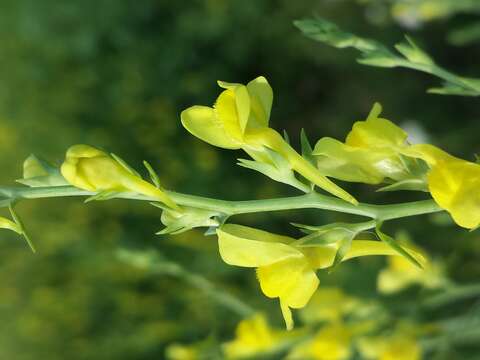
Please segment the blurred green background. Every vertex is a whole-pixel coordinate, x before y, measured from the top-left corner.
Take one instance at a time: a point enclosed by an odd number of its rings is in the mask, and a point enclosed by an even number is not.
[[[212,147],[189,135],[180,125],[179,112],[192,104],[212,104],[218,93],[216,79],[244,83],[259,75],[267,76],[275,93],[271,124],[278,130],[287,130],[294,144],[298,143],[300,129],[305,127],[312,141],[326,135],[343,139],[354,121],[363,119],[375,100],[383,103],[385,116],[455,154],[470,159],[480,151],[478,136],[480,129],[478,99],[427,95],[424,89],[439,82],[430,76],[401,69],[377,69],[356,64],[353,51],[339,51],[304,38],[291,21],[316,13],[353,31],[391,45],[401,40],[405,32],[413,36],[440,64],[463,75],[480,76],[480,47],[474,32],[465,34],[464,27],[478,25],[477,7],[449,8],[433,17],[398,12],[397,1],[245,0],[168,1],[164,0],[119,1],[109,0],[1,0],[0,9],[0,125],[1,183],[8,186],[21,175],[21,162],[32,152],[60,164],[66,147],[76,143],[85,143],[109,149],[140,169],[142,159],[148,160],[159,172],[165,186],[176,191],[235,200],[291,195],[296,192],[235,165],[236,158],[245,155]],[[161,228],[159,210],[146,204],[117,200],[84,204],[79,198],[26,201],[18,208],[37,245],[38,253],[33,256],[22,240],[4,231],[0,237],[0,359],[162,359],[169,342],[196,342],[211,335],[223,340],[231,338],[240,316],[215,304],[210,296],[192,287],[184,278],[133,266],[118,257],[118,249],[155,250],[164,258],[215,283],[217,287],[268,313],[273,324],[283,326],[278,304],[261,295],[253,271],[226,266],[218,256],[215,237],[204,237],[199,230],[176,236],[155,237],[154,232]],[[450,277],[459,283],[472,283],[480,278],[480,235],[456,228],[446,217],[436,216],[395,221],[385,227],[392,233],[406,228],[412,239],[446,264]],[[375,275],[385,260],[374,258],[345,265],[330,275],[322,275],[323,284],[337,284],[355,294],[375,297]],[[290,222],[319,224],[352,218],[339,214],[307,211],[249,215],[233,219],[240,223],[294,235]],[[375,193],[371,187],[358,185],[348,187],[362,201],[385,203],[423,198],[427,195]],[[409,299],[415,302],[418,292],[409,292]]]

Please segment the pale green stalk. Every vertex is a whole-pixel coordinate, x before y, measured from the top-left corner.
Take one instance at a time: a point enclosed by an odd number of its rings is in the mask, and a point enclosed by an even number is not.
[[[438,212],[443,210],[432,200],[427,200],[396,204],[378,205],[361,203],[355,206],[343,200],[314,192],[298,196],[260,200],[230,201],[172,192],[167,193],[178,205],[192,207],[221,212],[229,216],[240,214],[300,209],[319,209],[363,216],[381,221]],[[0,193],[8,198],[2,201],[6,203],[13,200],[49,198],[79,196],[92,197],[95,193],[78,189],[71,186],[59,186],[55,187],[23,188],[18,187],[0,188]],[[146,201],[156,201],[155,198],[133,193],[120,193],[117,198]]]

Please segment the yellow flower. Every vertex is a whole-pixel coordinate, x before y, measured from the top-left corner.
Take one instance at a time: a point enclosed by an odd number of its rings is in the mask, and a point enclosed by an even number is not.
[[[257,276],[263,293],[270,298],[279,298],[280,305],[287,329],[293,329],[293,320],[290,308],[303,308],[308,302],[319,285],[319,280],[315,272],[316,269],[322,269],[332,266],[339,244],[335,243],[312,247],[295,246],[295,239],[239,225],[227,224],[216,230],[219,241],[219,251],[223,261],[230,265],[257,268]],[[382,242],[365,240],[353,240],[350,248],[342,261],[361,256],[372,255],[399,255],[390,246]],[[413,256],[420,257],[412,251],[409,251]]]
[[[480,185],[480,165],[465,161],[457,161],[455,162],[444,162],[440,163],[432,169],[428,177],[428,185],[432,196],[439,206],[447,210],[457,224],[463,227],[471,229],[478,227],[480,224],[480,195],[479,191]]]
[[[193,347],[180,344],[171,344],[166,348],[165,353],[167,360],[197,360],[201,358],[198,355],[198,351]]]
[[[480,165],[472,162],[457,158],[432,145],[424,144],[413,146],[405,152],[409,155],[421,158],[428,163],[431,168],[427,178],[429,190],[433,198],[439,206],[448,211],[456,223],[463,227],[471,229],[478,227],[480,224],[480,194],[478,190],[480,187]]]
[[[317,156],[317,165],[321,172],[327,175],[341,180],[371,184],[379,184],[387,178],[397,181],[407,178],[409,174],[408,170],[399,155],[399,150],[406,146],[407,133],[387,119],[379,118],[382,109],[380,104],[375,103],[366,121],[359,121],[354,124],[344,143],[332,138],[325,137],[318,141],[312,154]]]
[[[241,321],[237,326],[235,333],[235,339],[224,344],[223,345],[223,350],[227,359],[234,359],[254,356],[263,353],[273,351],[284,343],[293,339],[294,338],[283,332],[271,329],[264,316],[260,314],[257,314],[252,317]]]
[[[288,354],[287,359],[290,360],[303,360],[307,359],[312,360],[338,360],[349,359],[351,354],[351,350],[350,346],[352,334],[349,329],[340,323],[324,326],[314,337],[314,338],[298,345]]]
[[[261,75],[245,85],[220,81],[218,83],[224,90],[219,96],[213,108],[205,106],[193,106],[181,112],[181,120],[183,125],[191,134],[212,145],[228,149],[243,149],[256,160],[262,162],[270,162],[269,158],[265,152],[265,147],[272,149],[288,160],[293,169],[313,183],[326,191],[347,201],[357,204],[356,200],[349,194],[324,176],[309,162],[301,156],[274,130],[268,127],[270,114],[273,98],[273,93],[268,81]]]
[[[358,341],[358,347],[362,357],[368,360],[419,360],[422,358],[421,349],[419,344],[414,337],[406,334],[396,333],[389,336],[382,336],[363,338]]]
[[[178,209],[178,207],[165,192],[144,180],[139,176],[128,169],[121,163],[104,152],[88,145],[74,145],[68,149],[65,160],[61,167],[61,172],[64,178],[72,185],[78,188],[94,192],[110,191],[115,192],[134,192],[152,197],[162,202],[170,207]]]
[[[304,322],[311,323],[326,321],[327,322],[339,322],[343,316],[350,314],[359,304],[358,300],[345,294],[340,288],[330,287],[322,287],[314,294],[309,303],[301,312],[301,317]]]

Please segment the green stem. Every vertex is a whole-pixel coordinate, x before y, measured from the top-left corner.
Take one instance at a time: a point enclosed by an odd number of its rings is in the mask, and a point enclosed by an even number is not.
[[[215,199],[173,192],[167,193],[178,205],[216,211],[230,216],[240,214],[300,209],[319,209],[363,216],[381,221],[438,212],[443,210],[432,200],[427,200],[397,204],[379,205],[361,203],[357,206],[337,198],[314,192],[298,196],[260,200],[232,201]],[[79,196],[91,196],[96,194],[69,186],[52,187],[25,188],[19,187],[0,188],[0,194],[15,200]],[[119,198],[146,201],[157,201],[155,198],[133,193],[123,193],[116,196]]]
[[[422,305],[425,307],[433,309],[440,308],[449,304],[461,301],[472,298],[480,297],[480,284],[472,284],[468,285],[456,286],[448,288],[443,292],[429,298],[424,301]]]
[[[213,299],[217,304],[225,307],[236,313],[243,318],[248,317],[254,314],[255,310],[241,300],[233,296],[219,288],[207,279],[197,274],[193,274],[177,263],[168,260],[158,255],[158,252],[140,251],[121,249],[116,253],[119,259],[135,267],[147,269],[150,273],[155,274],[169,275],[181,279],[191,286],[206,294],[209,298]]]

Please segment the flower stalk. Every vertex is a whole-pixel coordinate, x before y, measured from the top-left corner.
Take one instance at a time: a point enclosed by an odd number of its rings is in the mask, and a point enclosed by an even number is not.
[[[229,216],[241,214],[299,209],[318,209],[363,216],[381,221],[444,211],[432,200],[426,200],[403,203],[383,205],[361,203],[354,205],[334,197],[313,192],[298,196],[256,200],[231,201],[167,191],[168,195],[179,205],[221,212]],[[35,199],[65,197],[86,197],[93,196],[97,193],[76,188],[72,186],[56,186],[52,187],[25,188],[21,187],[0,187],[0,193],[7,197],[4,201]],[[125,193],[117,193],[115,198],[145,201],[156,201],[156,198],[135,193]]]

